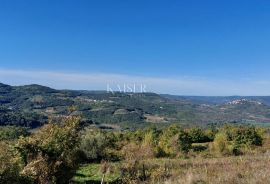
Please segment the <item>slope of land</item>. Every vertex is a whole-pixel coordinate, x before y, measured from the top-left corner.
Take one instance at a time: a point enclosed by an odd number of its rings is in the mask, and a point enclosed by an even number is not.
[[[260,123],[267,126],[270,121],[270,97],[209,97],[176,96],[168,95],[160,95],[153,93],[108,93],[105,91],[84,91],[62,90],[57,90],[47,87],[38,85],[12,86],[0,84],[0,125],[17,125],[35,128],[47,122],[49,118],[56,118],[66,116],[71,114],[81,116],[83,122],[92,125],[112,128],[119,127],[125,128],[142,127],[153,123],[162,126],[172,123],[180,123],[184,125],[192,126],[197,125],[204,126],[208,124],[222,124],[228,122],[247,123]]]

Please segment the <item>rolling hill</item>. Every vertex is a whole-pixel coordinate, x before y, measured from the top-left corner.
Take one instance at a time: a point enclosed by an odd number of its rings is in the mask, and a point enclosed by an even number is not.
[[[41,126],[49,120],[47,119],[52,119],[70,115],[77,115],[82,117],[82,122],[88,124],[105,128],[113,128],[113,129],[142,127],[153,124],[160,126],[164,126],[171,123],[179,123],[186,126],[195,126],[193,125],[205,126],[209,124],[222,124],[227,122],[240,123],[259,123],[267,125],[270,121],[270,97],[243,97],[239,96],[225,97],[174,96],[170,95],[161,95],[153,93],[108,93],[105,91],[85,91],[63,90],[57,90],[47,87],[39,85],[11,86],[0,83],[0,125],[14,125],[25,126],[33,128]]]

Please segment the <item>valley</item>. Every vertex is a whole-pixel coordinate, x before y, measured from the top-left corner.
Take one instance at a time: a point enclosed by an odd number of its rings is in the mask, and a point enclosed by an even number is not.
[[[99,91],[56,90],[51,88],[39,85],[13,86],[4,84],[0,84],[0,125],[16,125],[34,128],[41,126],[51,118],[53,119],[72,115],[81,116],[83,124],[99,127],[100,126],[104,128],[121,127],[121,129],[133,129],[145,127],[154,124],[158,126],[166,126],[173,123],[181,124],[183,126],[190,127],[195,126],[206,127],[214,124],[220,126],[226,123],[242,123],[263,124],[267,125],[270,121],[270,97],[243,97],[239,96],[225,97],[176,96],[151,93],[127,93]]]

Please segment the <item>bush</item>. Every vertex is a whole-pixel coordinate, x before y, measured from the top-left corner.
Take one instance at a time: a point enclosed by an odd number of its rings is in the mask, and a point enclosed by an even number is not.
[[[256,127],[247,127],[241,126],[236,128],[235,128],[233,132],[233,140],[236,145],[243,146],[247,146],[249,147],[254,145],[255,146],[261,146],[262,144],[262,138],[257,132],[255,128]]]
[[[253,126],[224,126],[219,132],[216,136],[214,142],[214,147],[219,153],[226,154],[232,154],[237,155],[242,154],[248,147],[248,149],[253,147],[254,146],[261,146],[263,138],[262,137]]]
[[[184,153],[190,152],[188,151],[191,149],[192,141],[188,133],[184,131],[180,131],[182,132],[179,132],[178,137],[179,150]]]
[[[148,170],[145,167],[145,165],[137,160],[130,160],[123,163],[120,168],[121,174],[121,183],[130,184],[134,184],[141,183],[150,177],[149,173],[145,172]]]
[[[154,152],[153,148],[143,144],[139,144],[131,142],[123,147],[121,151],[122,155],[125,160],[138,160],[149,159],[154,158]]]
[[[85,154],[87,161],[98,162],[102,160],[118,160],[117,150],[116,152],[117,147],[116,143],[117,139],[113,133],[104,132],[98,129],[86,128],[83,132],[82,134],[80,146],[80,150]]]
[[[19,169],[20,171],[19,165],[14,159],[12,156],[13,154],[10,149],[9,145],[3,142],[0,142],[1,149],[0,152],[0,183],[20,183],[18,182],[19,174]]]
[[[28,133],[26,128],[21,127],[9,126],[3,126],[1,127],[0,128],[0,141],[5,140],[12,140],[17,139],[21,136],[26,136],[30,134]]]
[[[161,150],[166,154],[162,156],[175,156],[181,152],[183,153],[187,153],[191,147],[191,144],[192,142],[187,132],[185,131],[180,127],[176,125],[172,125],[166,129],[164,129],[160,138],[159,142],[159,146]]]
[[[107,148],[108,144],[105,136],[102,132],[97,130],[97,132],[92,130],[93,129],[86,129],[83,134],[80,146],[80,148],[84,153],[85,154],[87,159],[91,161],[99,161],[105,158],[106,153],[105,149]]]
[[[224,132],[219,132],[221,133],[216,134],[213,144],[213,147],[214,151],[219,153],[220,154],[225,155],[230,153],[229,144],[229,142],[227,136]]]
[[[79,131],[79,119],[74,117],[65,118],[63,122],[59,124],[50,123],[45,125],[41,128],[35,133],[29,137],[24,138],[20,138],[18,143],[17,148],[25,164],[25,166],[22,171],[23,175],[31,177],[35,183],[43,184],[52,183],[67,183],[73,175],[79,163],[78,159],[77,154],[79,139],[78,133]]]
[[[213,136],[209,137],[207,135],[202,129],[198,128],[191,128],[193,129],[189,129],[188,132],[189,135],[192,142],[193,143],[202,143],[209,142],[211,141],[211,137]],[[206,132],[209,133],[210,135],[210,132]]]

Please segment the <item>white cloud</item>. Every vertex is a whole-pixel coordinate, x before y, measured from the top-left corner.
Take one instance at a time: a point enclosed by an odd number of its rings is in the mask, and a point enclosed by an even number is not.
[[[263,80],[253,81],[249,79],[227,80],[210,79],[197,77],[180,77],[172,78],[150,77],[115,74],[99,73],[91,73],[87,74],[77,73],[46,71],[22,70],[0,69],[0,82],[12,85],[39,84],[59,89],[72,89],[95,90],[106,90],[108,83],[113,89],[118,84],[122,86],[125,84],[133,85],[134,83],[138,85],[142,84],[146,85],[146,90],[151,92],[185,95],[270,95],[270,81]]]

